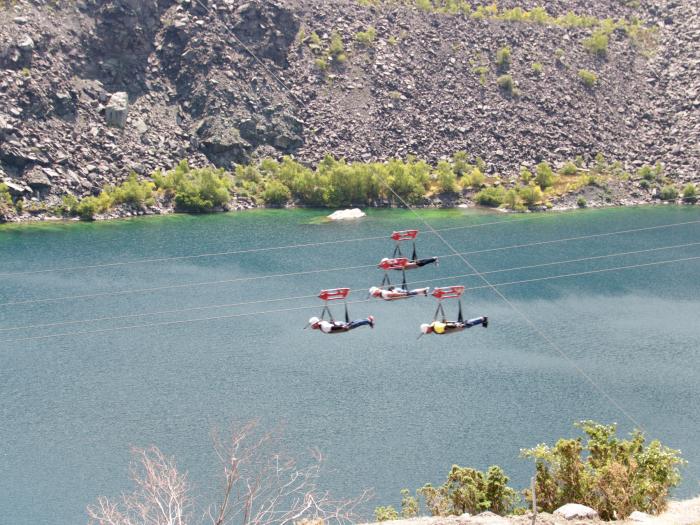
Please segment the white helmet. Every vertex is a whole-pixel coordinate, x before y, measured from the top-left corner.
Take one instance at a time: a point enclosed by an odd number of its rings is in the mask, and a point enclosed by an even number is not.
[[[369,294],[374,297],[378,297],[381,293],[381,289],[375,286],[374,286],[369,289]]]
[[[320,319],[319,318],[314,316],[315,317],[311,317],[308,322],[312,327],[316,327],[320,321]]]
[[[424,323],[425,324],[421,324],[420,328],[422,333],[424,334],[428,334],[432,332],[432,326]]]

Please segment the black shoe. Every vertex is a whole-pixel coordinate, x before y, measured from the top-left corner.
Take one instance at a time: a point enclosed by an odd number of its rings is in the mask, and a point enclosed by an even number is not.
[[[488,327],[488,317],[484,316],[482,324],[483,329]]]

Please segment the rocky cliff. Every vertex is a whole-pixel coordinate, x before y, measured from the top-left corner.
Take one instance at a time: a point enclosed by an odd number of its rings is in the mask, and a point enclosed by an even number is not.
[[[580,156],[590,161],[598,152],[629,169],[661,161],[675,182],[700,181],[700,3],[689,1],[558,0],[545,3],[551,22],[521,21],[502,16],[509,8],[535,8],[531,0],[505,2],[477,13],[479,6],[451,14],[449,9],[415,7],[421,2],[289,0],[285,1],[199,0],[4,0],[0,5],[0,175],[13,195],[52,203],[68,192],[80,196],[97,193],[104,185],[125,179],[132,170],[144,176],[187,157],[193,166],[211,163],[225,168],[260,157],[290,154],[312,164],[328,153],[354,160],[376,160],[413,155],[433,161],[462,149],[485,160],[490,173],[514,177],[520,167],[545,159],[556,164]],[[594,51],[583,44],[606,18],[642,21],[638,32],[619,26],[608,29],[606,49]],[[569,11],[599,22],[581,24],[552,22]],[[587,86],[578,73],[583,69],[595,73],[596,81]],[[499,48],[511,50],[507,62],[498,58]],[[498,78],[508,74],[512,84]]]

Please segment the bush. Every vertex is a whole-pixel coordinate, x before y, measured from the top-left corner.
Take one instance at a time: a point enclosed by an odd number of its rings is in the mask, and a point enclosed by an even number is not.
[[[544,67],[542,63],[538,62],[533,62],[531,66],[533,72],[538,76],[542,74],[544,70]]]
[[[437,181],[440,192],[447,193],[453,193],[457,190],[456,177],[452,165],[445,161],[438,162],[437,171]]]
[[[511,57],[511,49],[507,46],[499,48],[496,54],[496,63],[498,67],[501,71],[506,71],[510,67]]]
[[[578,169],[577,165],[572,162],[569,162],[565,163],[561,170],[562,175],[571,176],[576,175],[578,171]]]
[[[0,223],[7,219],[14,216],[15,212],[13,208],[13,203],[8,187],[4,183],[0,183]]]
[[[505,197],[505,191],[501,186],[495,187],[487,188],[481,191],[475,195],[475,201],[482,206],[497,207],[504,203],[503,202]]]
[[[479,188],[483,185],[485,181],[485,177],[482,171],[479,167],[474,167],[471,172],[468,179],[468,185],[475,189]]]
[[[424,497],[427,509],[435,516],[456,515],[461,515],[465,513],[476,514],[487,511],[502,515],[506,514],[512,510],[518,498],[516,492],[507,485],[509,479],[499,466],[491,466],[486,473],[470,468],[454,465],[448,475],[446,482],[441,487],[434,487],[428,483],[417,492]]]
[[[505,193],[504,198],[503,205],[508,208],[514,210],[518,209],[522,207],[520,197],[516,189],[510,189]]]
[[[416,517],[420,511],[420,507],[418,501],[415,497],[411,496],[408,489],[402,489],[401,492],[402,499],[401,504],[401,517],[405,519],[410,519]]]
[[[519,195],[523,202],[523,204],[529,208],[531,208],[543,200],[543,194],[541,190],[538,186],[524,186],[519,191]]]
[[[678,189],[671,185],[665,185],[661,190],[659,195],[661,200],[670,201],[674,201],[678,198],[679,194]]]
[[[650,183],[648,180],[644,179],[640,181],[640,188],[645,189],[649,189],[650,187]]]
[[[93,220],[96,214],[104,213],[110,209],[112,205],[112,200],[108,193],[103,190],[97,197],[91,196],[83,198],[77,206],[75,211],[82,220]]]
[[[522,452],[523,457],[536,459],[536,486],[538,507],[545,512],[552,512],[565,503],[576,502],[587,505],[597,510],[603,520],[624,519],[634,510],[656,514],[666,509],[670,489],[678,485],[681,479],[678,469],[684,462],[680,456],[680,452],[664,446],[657,440],[646,444],[642,433],[635,430],[630,439],[617,438],[615,425],[603,425],[590,421],[583,421],[577,425],[588,437],[585,447],[581,439],[560,439],[553,447],[543,444]],[[531,497],[528,490],[525,497]]]
[[[511,75],[507,74],[497,77],[497,83],[500,88],[508,93],[513,93],[514,83]]]
[[[585,198],[581,196],[577,199],[577,206],[580,208],[586,208],[587,206],[587,202]]]
[[[340,64],[344,63],[347,59],[345,52],[344,44],[341,35],[336,32],[332,32],[331,39],[329,47],[329,52],[331,57],[334,62]]]
[[[371,46],[374,42],[376,38],[376,29],[371,26],[367,28],[367,30],[356,33],[355,38],[358,43],[365,46]]]
[[[597,84],[598,80],[597,75],[593,72],[589,70],[583,69],[578,70],[578,75],[581,81],[589,88],[593,88]]]
[[[520,177],[523,183],[525,184],[529,184],[530,182],[534,177],[534,176],[530,170],[526,167],[521,165],[520,170]]]
[[[682,193],[684,201],[690,203],[694,203],[698,200],[697,195],[697,189],[695,185],[689,182],[683,189],[683,193]]]
[[[292,195],[289,188],[282,183],[274,180],[267,184],[263,192],[262,197],[267,205],[281,206],[287,203]]]
[[[175,168],[164,175],[159,172],[154,173],[153,177],[156,187],[174,197],[176,209],[180,211],[196,213],[212,211],[213,209],[221,207],[228,203],[231,197],[230,190],[233,185],[231,177],[222,169],[217,169],[209,167],[196,169],[190,169],[187,161],[182,161]]]
[[[391,506],[378,506],[374,511],[375,520],[378,522],[398,520],[399,515],[395,508]]]
[[[75,196],[71,194],[67,194],[62,197],[62,202],[57,211],[64,216],[74,216],[78,215],[77,209],[79,204],[79,200]]]
[[[543,190],[553,185],[554,181],[554,175],[550,165],[545,161],[541,161],[536,167],[536,172],[535,181],[539,187]]]
[[[139,207],[148,206],[152,206],[155,202],[153,191],[155,187],[154,183],[145,181],[139,182],[135,173],[131,173],[128,179],[120,185],[116,187],[110,187],[106,190],[109,194],[114,205],[127,204]]]
[[[583,42],[585,49],[591,53],[601,57],[606,55],[609,39],[607,32],[601,28],[592,33],[591,37],[584,39]]]
[[[461,177],[471,170],[471,166],[469,163],[469,155],[464,151],[458,151],[453,154],[452,161],[453,165],[453,169],[457,177]]]

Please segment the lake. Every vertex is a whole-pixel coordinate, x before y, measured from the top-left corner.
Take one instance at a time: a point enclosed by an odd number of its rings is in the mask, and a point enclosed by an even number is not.
[[[623,434],[635,425],[577,371],[579,367],[652,436],[681,451],[689,462],[677,497],[697,495],[700,476],[700,358],[700,259],[700,207],[663,207],[593,210],[537,215],[510,215],[470,210],[418,212],[494,284],[510,283],[497,288],[569,357],[559,353],[477,276],[451,277],[472,273],[459,257],[444,257],[439,264],[408,272],[409,284],[468,286],[464,299],[465,316],[489,315],[490,325],[447,337],[417,337],[420,323],[432,320],[436,300],[423,297],[392,303],[365,301],[367,288],[380,282],[383,274],[371,266],[394,250],[388,236],[395,229],[426,228],[407,210],[370,210],[367,218],[347,223],[324,223],[324,210],[268,210],[204,216],[172,216],[100,223],[0,225],[0,520],[4,525],[86,523],[85,506],[101,495],[115,496],[128,488],[129,447],[156,444],[188,471],[196,494],[209,494],[218,474],[210,437],[212,428],[257,417],[268,427],[283,424],[287,448],[302,457],[312,445],[326,454],[323,484],[339,495],[351,496],[371,487],[377,495],[368,507],[400,503],[399,490],[443,481],[452,463],[483,469],[499,463],[518,489],[527,485],[533,464],[519,458],[519,449],[577,434],[571,423],[584,419],[618,423]],[[376,316],[376,326],[332,337],[303,328],[308,318],[320,312],[319,289],[351,286],[352,317]],[[420,233],[418,256],[451,255],[451,250],[434,234]],[[249,252],[195,258],[191,255],[254,250]],[[275,250],[255,249],[300,244],[309,246]],[[146,259],[158,261],[103,266]],[[456,304],[445,305],[455,315]]]

